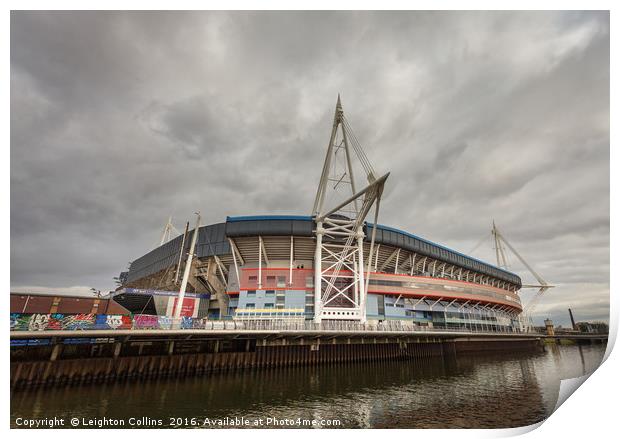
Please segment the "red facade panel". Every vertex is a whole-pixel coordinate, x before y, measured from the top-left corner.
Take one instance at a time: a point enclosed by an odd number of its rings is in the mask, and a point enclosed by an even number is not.
[[[292,282],[291,284],[290,271],[288,268],[268,268],[261,270],[262,289],[271,289],[276,290],[280,289],[307,290],[313,290],[313,269],[292,269]],[[258,278],[259,272],[258,268],[242,269],[240,275],[241,279],[240,286],[240,290],[252,290],[258,288]]]
[[[11,294],[10,297],[10,312],[13,313],[20,313],[24,312],[25,306],[27,302],[27,299],[28,295],[23,295]]]
[[[25,306],[25,311],[20,311],[18,312],[47,314],[51,312],[52,304],[53,306],[54,296],[29,296],[27,303]]]
[[[58,306],[57,312],[63,314],[87,314],[91,313],[93,308],[93,304],[95,299],[88,298],[84,298],[62,297]]]
[[[113,300],[84,297],[72,297],[57,295],[38,295],[18,294],[12,293],[10,296],[10,313],[38,314],[52,314],[56,313],[65,314],[106,314],[127,315],[131,314],[128,310]]]

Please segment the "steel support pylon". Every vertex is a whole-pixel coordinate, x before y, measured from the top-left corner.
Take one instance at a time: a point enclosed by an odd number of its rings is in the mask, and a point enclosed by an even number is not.
[[[532,326],[532,314],[538,303],[545,292],[554,286],[547,283],[538,272],[536,272],[524,258],[510,243],[499,230],[493,220],[492,235],[494,236],[497,265],[501,268],[507,269],[507,260],[504,249],[503,244],[513,253],[538,282],[538,284],[530,285],[522,285],[521,288],[534,288],[539,289],[534,296],[523,308],[519,318],[519,322],[523,331],[528,332]]]
[[[371,262],[369,257],[366,273],[364,269],[364,242],[366,235],[364,229],[364,221],[371,208],[375,205],[375,217],[369,255],[372,255],[380,200],[385,182],[389,174],[376,178],[374,171],[344,116],[339,95],[338,97],[332,129],[322,174],[316,196],[313,211],[315,223],[316,242],[314,264],[314,321],[320,323],[323,319],[366,321],[366,310],[367,280]],[[368,185],[361,190],[356,190],[353,164],[356,157],[362,166]]]
[[[174,237],[172,236],[180,235],[180,233],[174,226],[172,222],[172,217],[171,215],[168,219],[168,220],[163,229],[159,245],[160,246],[169,241]]]

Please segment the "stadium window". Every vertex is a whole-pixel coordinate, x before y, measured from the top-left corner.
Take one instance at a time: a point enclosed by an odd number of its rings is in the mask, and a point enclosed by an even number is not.
[[[249,283],[253,284],[257,284],[257,276],[249,276]]]
[[[265,292],[265,296],[267,297],[271,297],[275,296],[275,290],[266,290]]]
[[[247,296],[250,297],[256,296],[256,290],[248,290],[247,292]]]
[[[269,285],[274,285],[276,282],[276,277],[274,276],[267,276],[266,279],[266,283]]]
[[[272,309],[274,308],[274,304],[272,303],[265,303],[264,308],[267,309]]]
[[[277,286],[278,288],[282,288],[286,286],[286,277],[284,276],[278,276],[277,279]]]
[[[253,303],[247,303],[245,308],[248,309],[255,309],[255,304]]]
[[[306,287],[311,288],[314,286],[314,280],[312,276],[308,276],[307,278],[306,276]]]

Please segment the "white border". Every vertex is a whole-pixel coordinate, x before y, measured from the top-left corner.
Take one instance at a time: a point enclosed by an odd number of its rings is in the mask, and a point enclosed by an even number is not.
[[[611,78],[617,77],[617,39],[614,30],[616,24],[614,3],[610,1],[534,1],[530,0],[497,2],[489,1],[410,1],[384,0],[380,2],[358,1],[347,1],[305,0],[294,2],[278,0],[259,2],[246,0],[214,1],[180,0],[169,2],[158,0],[146,2],[112,0],[107,2],[94,1],[88,2],[89,9],[234,9],[303,9],[307,10],[326,9],[402,9],[435,10],[490,9],[494,10],[517,9],[541,10],[546,9],[611,10]],[[617,429],[615,423],[618,388],[618,355],[607,350],[608,359],[588,380],[588,384],[581,387],[542,425],[506,430],[405,430],[391,431],[389,435],[436,437],[498,437],[523,433],[534,428],[529,434],[533,437],[563,436],[568,437],[587,437],[606,436]],[[2,47],[7,64],[3,72],[3,94],[5,101],[3,120],[5,136],[2,165],[5,184],[0,196],[5,212],[10,210],[9,190],[10,178],[10,99],[10,66],[9,62],[10,40],[10,14],[7,9],[4,19],[4,35]],[[6,213],[0,217],[0,225],[5,232],[3,236],[4,252],[1,268],[6,287],[2,313],[2,324],[8,329],[8,299],[10,271],[10,216]],[[96,437],[141,434],[137,431],[125,432],[66,430],[61,433],[69,437]],[[609,348],[613,346],[617,335],[619,306],[617,294],[611,294],[610,335]],[[254,437],[289,436],[292,432],[287,430],[222,431],[220,432],[225,435],[250,434]],[[8,7],[14,9],[50,9],[51,3],[44,1],[7,1]],[[3,411],[2,424],[7,429],[9,424],[8,360],[3,363],[6,405]],[[618,156],[615,146],[611,148],[611,193],[618,193],[618,178],[613,171],[618,171]],[[618,234],[613,226],[610,235],[611,252],[610,267],[620,267],[617,252]],[[58,1],[53,4],[54,9],[85,9],[85,3],[76,1]],[[614,120],[617,88],[612,80],[611,87],[611,120]],[[353,434],[371,437],[382,433],[375,430],[356,430]],[[618,203],[612,196],[611,203],[611,223],[617,218]],[[218,432],[184,430],[183,434],[204,436]],[[42,435],[40,431],[22,430],[17,434],[26,437]],[[147,434],[162,437],[171,434],[166,430],[151,430]],[[293,432],[299,436],[314,436],[316,432],[309,430]],[[332,437],[341,435],[341,431],[322,431],[321,435]],[[611,291],[617,284],[617,273],[611,272]],[[611,146],[615,144],[615,126],[611,125]]]

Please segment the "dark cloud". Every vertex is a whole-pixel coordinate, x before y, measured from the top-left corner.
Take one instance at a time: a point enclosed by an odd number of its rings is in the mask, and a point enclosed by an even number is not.
[[[538,311],[567,323],[566,307],[587,318],[607,318],[609,294],[609,14],[594,12],[15,12],[11,16],[11,281],[14,288],[112,287],[111,279],[130,261],[154,246],[167,216],[172,214],[179,228],[199,208],[208,222],[221,222],[226,215],[272,213],[310,213],[319,176],[337,93],[341,92],[347,116],[377,171],[391,171],[380,220],[466,252],[488,231],[493,218],[527,259],[550,281],[560,285],[542,300]],[[492,261],[490,239],[473,254]],[[516,260],[511,268],[528,278]]]

